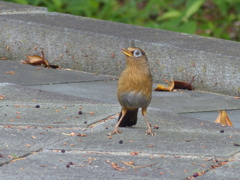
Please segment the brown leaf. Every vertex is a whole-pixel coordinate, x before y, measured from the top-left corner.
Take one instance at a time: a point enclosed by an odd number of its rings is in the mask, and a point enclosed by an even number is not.
[[[233,125],[226,112],[227,111],[220,111],[220,112],[216,120],[215,119],[215,123],[220,123],[226,125],[233,126]]]
[[[174,82],[172,82],[167,88],[166,86],[159,84],[156,86],[158,87],[153,90],[157,91],[172,91],[174,87]]]
[[[4,99],[5,97],[4,96],[0,94],[0,100]]]
[[[44,65],[42,66],[48,67],[49,65],[48,61],[45,59],[44,58],[44,53],[45,52],[41,51],[42,55],[42,57],[37,55],[33,55],[33,56],[26,55],[27,59],[28,60],[25,60],[21,63],[25,64],[29,64],[37,66]]]
[[[189,82],[181,81],[173,81],[173,79],[170,83],[168,80],[164,79],[164,81],[168,83],[170,85],[167,87],[163,85],[158,84],[157,87],[156,89],[155,87],[155,91],[172,91],[174,89],[185,89],[192,90],[194,89],[192,85],[195,76],[193,76],[191,82],[187,83]]]
[[[177,89],[184,89],[193,90],[194,89],[192,85],[192,84],[194,80],[195,76],[193,76],[191,81],[189,83],[184,81],[173,81],[174,83],[174,88]]]
[[[138,152],[131,152],[129,153],[133,156],[138,155]]]
[[[10,74],[15,75],[15,72],[13,71],[6,71],[7,74]]]
[[[154,145],[147,145],[147,147],[154,147]]]

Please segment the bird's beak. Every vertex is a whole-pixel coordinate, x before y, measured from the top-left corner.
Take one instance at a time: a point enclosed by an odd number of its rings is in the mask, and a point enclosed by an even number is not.
[[[122,48],[122,53],[129,57],[133,56],[132,55],[132,53],[126,49]]]

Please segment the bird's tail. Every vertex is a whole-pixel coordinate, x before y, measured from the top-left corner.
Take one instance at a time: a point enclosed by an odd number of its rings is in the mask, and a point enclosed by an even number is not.
[[[138,109],[134,109],[136,110],[127,110],[127,113],[123,118],[119,126],[120,127],[132,126],[136,124],[137,123],[137,119]],[[121,119],[122,113],[121,111],[118,119],[119,121],[120,117]]]

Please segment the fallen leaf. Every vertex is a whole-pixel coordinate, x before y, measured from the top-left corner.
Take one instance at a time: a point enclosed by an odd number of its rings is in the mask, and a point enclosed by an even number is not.
[[[138,152],[131,152],[129,153],[133,156],[138,155]]]
[[[69,134],[65,133],[62,133],[63,135],[74,136],[77,134],[73,132]]]
[[[111,162],[111,166],[112,168],[117,170],[120,171],[125,171],[127,169],[124,167],[120,167],[117,163]]]
[[[0,95],[0,100],[4,99],[5,97],[6,96]]]
[[[147,145],[147,147],[154,147],[154,145]]]
[[[163,85],[159,84],[156,86],[158,87],[153,90],[158,91],[172,91],[174,87],[174,82],[167,87]]]
[[[233,125],[226,112],[227,111],[220,111],[218,116],[216,120],[215,119],[215,123],[219,123],[230,126],[234,126]]]
[[[10,48],[8,44],[6,47],[6,49],[9,53],[10,52]]]
[[[157,87],[156,89],[155,87],[155,91],[172,91],[174,89],[185,89],[192,90],[194,89],[192,85],[192,84],[194,80],[195,76],[193,76],[191,81],[189,83],[184,81],[173,81],[173,80],[170,82],[165,79],[163,80],[169,84],[169,86],[167,87],[163,85],[158,84]]]
[[[194,80],[195,76],[193,76],[191,81],[189,83],[184,81],[174,81],[175,86],[174,87],[174,88],[179,89],[184,89],[193,90],[194,89],[192,85],[192,84]]]
[[[44,58],[44,53],[45,52],[41,51],[42,55],[42,57],[37,55],[33,55],[33,56],[26,55],[27,59],[27,60],[22,61],[23,64],[29,64],[37,66],[41,66],[42,65],[46,67],[50,65],[49,64],[47,60],[45,59]]]
[[[86,137],[86,134],[82,134],[78,133],[77,136],[82,137]]]
[[[7,74],[10,74],[15,75],[15,72],[13,71],[6,71]]]
[[[133,163],[134,165],[134,161],[126,162],[124,161],[120,161],[126,165],[130,166],[134,169],[142,168],[151,166],[156,164],[159,162],[156,162],[151,164],[139,166],[134,166]]]

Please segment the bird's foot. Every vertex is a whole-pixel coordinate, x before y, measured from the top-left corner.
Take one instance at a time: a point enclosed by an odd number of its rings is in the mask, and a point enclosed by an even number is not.
[[[116,129],[113,130],[113,131],[108,134],[108,135],[112,136],[110,135],[118,134],[122,132],[122,130]]]
[[[145,135],[152,135],[153,136],[157,134],[155,133],[154,132],[153,134],[152,129],[149,129],[147,130]]]

